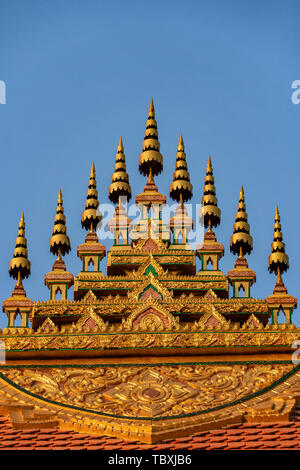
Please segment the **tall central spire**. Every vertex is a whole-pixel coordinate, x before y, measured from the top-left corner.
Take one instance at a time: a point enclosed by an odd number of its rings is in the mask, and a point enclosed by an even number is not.
[[[149,181],[151,181],[153,176],[158,174],[162,171],[163,167],[163,158],[160,152],[160,144],[158,138],[157,123],[155,119],[155,112],[154,108],[153,99],[151,99],[146,127],[143,144],[143,150],[139,158],[139,169],[140,173],[144,175],[149,177]]]

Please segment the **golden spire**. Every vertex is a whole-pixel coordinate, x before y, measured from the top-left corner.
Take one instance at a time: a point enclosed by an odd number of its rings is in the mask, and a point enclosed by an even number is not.
[[[193,192],[193,187],[190,181],[190,176],[188,170],[186,159],[186,155],[184,149],[184,144],[183,139],[181,134],[180,137],[177,150],[175,171],[173,174],[173,181],[170,186],[170,197],[174,200],[182,204],[192,198]]]
[[[128,202],[131,198],[131,188],[129,183],[129,179],[128,175],[126,171],[126,166],[124,150],[122,139],[121,136],[119,143],[116,156],[115,170],[111,178],[111,183],[109,187],[108,194],[109,199],[115,204],[117,204],[121,196],[125,196]]]
[[[285,243],[283,242],[283,238],[281,230],[280,217],[279,213],[278,206],[276,206],[275,217],[274,222],[275,220],[274,229],[273,242],[271,246],[271,253],[269,257],[268,268],[270,273],[274,272],[278,277],[277,281],[281,281],[281,274],[289,269],[289,258],[285,251]]]
[[[60,259],[60,255],[64,255],[68,253],[71,249],[70,242],[69,238],[66,233],[66,226],[65,224],[66,220],[63,209],[63,205],[62,194],[61,189],[59,189],[57,206],[56,213],[54,220],[53,232],[50,241],[50,251]]]
[[[98,192],[96,188],[96,183],[95,166],[93,161],[91,169],[86,201],[85,208],[81,215],[81,223],[82,227],[93,232],[102,218],[102,215],[98,209],[99,204],[98,199]]]
[[[238,210],[236,214],[235,221],[233,228],[233,234],[230,241],[230,251],[234,254],[236,254],[242,257],[246,254],[250,254],[252,250],[253,246],[253,240],[250,234],[250,227],[247,221],[247,215],[244,194],[243,186],[241,186],[239,197]]]
[[[158,174],[162,171],[163,167],[163,158],[160,152],[160,146],[158,138],[157,123],[155,119],[155,112],[153,103],[153,99],[151,99],[146,127],[143,144],[143,150],[139,157],[139,169],[140,173],[144,175],[149,176],[149,180],[151,180],[153,176]]]
[[[214,182],[213,170],[211,161],[211,157],[209,155],[206,171],[205,181],[202,200],[202,206],[200,214],[204,217],[204,226],[209,228],[219,226],[221,217],[221,212],[217,204],[217,200]]]
[[[19,224],[19,228],[14,250],[13,257],[10,261],[9,266],[9,275],[15,279],[17,279],[17,285],[22,285],[22,279],[29,277],[31,264],[28,258],[27,241],[25,235],[25,226],[24,213],[22,212],[21,218]]]

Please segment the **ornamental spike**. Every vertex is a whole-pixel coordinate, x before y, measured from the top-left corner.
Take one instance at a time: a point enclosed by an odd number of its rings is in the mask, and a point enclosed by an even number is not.
[[[63,256],[68,253],[69,253],[71,249],[70,240],[66,232],[66,219],[64,213],[63,205],[63,201],[61,189],[59,189],[57,205],[56,214],[54,220],[53,230],[52,235],[50,239],[50,252],[55,255],[57,255],[59,260],[61,255]]]
[[[151,99],[146,126],[146,129],[143,143],[142,152],[139,157],[139,169],[140,173],[146,176],[154,176],[162,172],[163,166],[163,158],[160,152],[160,144],[158,138],[157,123],[155,119],[155,111],[153,101],[153,99]]]
[[[94,162],[93,161],[91,169],[89,182],[85,206],[85,210],[81,213],[81,223],[82,227],[91,232],[95,231],[98,224],[102,219],[102,215],[98,209],[99,204],[98,199],[98,192],[96,188],[96,175]]]
[[[111,201],[116,205],[119,201],[120,197],[125,197],[128,202],[131,198],[131,188],[129,182],[129,178],[128,174],[126,170],[126,165],[124,149],[123,142],[121,137],[118,145],[116,157],[115,170],[111,178],[111,183],[108,190],[108,196]]]
[[[173,174],[173,181],[170,186],[170,197],[174,200],[182,204],[192,198],[193,192],[193,187],[190,181],[190,176],[188,170],[186,159],[186,155],[184,149],[184,144],[183,139],[181,134],[180,136],[177,151],[176,157],[176,161],[175,170]]]
[[[278,277],[284,272],[289,269],[289,258],[285,251],[285,243],[283,242],[283,238],[281,228],[280,217],[278,207],[277,205],[275,210],[273,242],[271,246],[271,253],[269,257],[268,265],[268,269],[270,273],[274,272]]]
[[[242,258],[245,254],[250,254],[253,248],[253,240],[250,234],[250,226],[247,221],[248,216],[247,216],[243,185],[241,187],[239,194],[239,200],[237,214],[236,212],[235,222],[233,226],[233,234],[230,241],[230,251]]]
[[[25,235],[25,224],[24,213],[22,212],[21,218],[19,224],[18,230],[13,257],[10,261],[9,266],[9,275],[14,278],[18,280],[18,285],[22,285],[22,280],[30,276],[31,268],[31,264],[28,258],[27,241]]]
[[[210,231],[212,227],[216,227],[220,224],[221,216],[221,212],[218,207],[215,187],[214,180],[212,164],[210,155],[209,154],[206,170],[205,182],[204,187],[202,201],[202,207],[200,211],[200,220],[204,217],[204,225],[207,229],[208,226]]]

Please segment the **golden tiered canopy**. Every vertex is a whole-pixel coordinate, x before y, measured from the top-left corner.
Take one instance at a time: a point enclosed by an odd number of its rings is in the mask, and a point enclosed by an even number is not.
[[[202,206],[200,213],[200,222],[203,216],[203,222],[205,227],[211,229],[211,227],[216,227],[220,224],[221,216],[221,212],[218,207],[215,187],[214,182],[213,170],[211,161],[211,157],[209,155],[206,171],[205,181],[202,200]]]
[[[98,192],[96,188],[96,183],[95,166],[93,161],[91,169],[86,201],[85,208],[81,215],[81,223],[82,227],[86,229],[91,231],[96,230],[97,225],[102,219],[102,215],[98,209],[99,204],[98,199]]]
[[[139,172],[145,176],[154,175],[161,173],[163,166],[163,158],[160,152],[160,144],[158,138],[157,123],[155,119],[155,112],[154,108],[153,99],[151,99],[146,127],[143,144],[143,150],[139,158]]]
[[[54,255],[58,255],[58,257],[63,256],[68,253],[69,253],[71,249],[70,240],[66,232],[66,219],[64,213],[63,206],[63,202],[61,189],[59,189],[58,199],[57,206],[52,235],[50,239],[50,250]]]
[[[28,258],[27,241],[25,237],[25,224],[24,213],[22,213],[19,225],[18,235],[16,239],[15,248],[12,259],[9,264],[9,275],[15,279],[19,279],[21,280],[25,278],[29,277],[30,273],[31,264]]]
[[[248,253],[249,254],[251,253],[253,246],[253,240],[250,234],[250,227],[247,221],[247,215],[244,194],[243,186],[241,186],[239,197],[238,210],[236,214],[235,221],[233,228],[233,234],[230,241],[230,249],[232,253],[243,256]]]
[[[271,253],[269,257],[268,268],[270,273],[274,272],[274,273],[278,274],[278,270],[281,274],[289,269],[289,258],[285,251],[285,243],[283,242],[283,238],[281,230],[280,217],[279,213],[278,206],[276,206],[275,219],[274,229],[273,242],[271,246]]]
[[[119,203],[119,198],[123,196],[128,202],[131,198],[131,188],[129,182],[129,177],[126,171],[126,164],[123,144],[121,136],[119,143],[116,156],[115,170],[111,178],[111,183],[109,187],[108,194],[109,199],[115,204]]]
[[[175,170],[173,174],[173,181],[170,186],[170,197],[174,200],[182,203],[187,201],[191,199],[193,194],[193,187],[190,181],[190,177],[187,165],[186,159],[186,155],[184,149],[184,144],[183,139],[181,134],[180,137],[177,150]]]

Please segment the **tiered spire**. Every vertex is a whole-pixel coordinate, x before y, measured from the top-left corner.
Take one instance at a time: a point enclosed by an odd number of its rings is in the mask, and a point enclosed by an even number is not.
[[[238,209],[236,214],[235,221],[233,228],[233,234],[230,241],[230,251],[234,254],[236,254],[242,257],[246,254],[250,254],[253,248],[253,240],[250,234],[250,227],[247,221],[247,215],[244,194],[243,186],[241,186],[239,197]]]
[[[98,209],[99,204],[98,199],[98,192],[96,188],[95,166],[93,161],[91,169],[86,201],[85,208],[81,215],[81,223],[82,227],[93,232],[102,218],[102,215]]]
[[[213,170],[211,161],[211,157],[209,155],[206,171],[205,181],[202,200],[202,204],[203,206],[200,213],[201,217],[204,217],[204,226],[209,228],[210,231],[212,227],[217,227],[220,223],[221,216],[221,212],[217,204],[217,200],[214,182]]]
[[[289,269],[289,258],[285,251],[285,244],[282,237],[280,218],[278,207],[276,205],[273,241],[271,248],[271,253],[268,262],[268,269],[270,273],[274,272],[277,276],[276,283],[273,290],[273,294],[266,298],[272,315],[272,324],[278,324],[278,315],[281,309],[284,312],[286,323],[290,325],[293,310],[297,307],[297,299],[289,294],[285,285],[282,279],[281,274]]]
[[[30,273],[31,264],[28,258],[27,241],[25,235],[25,226],[24,213],[22,213],[19,225],[18,235],[16,239],[15,249],[11,260],[9,264],[9,275],[15,279],[17,279],[17,286],[22,285],[22,279],[29,277]]]
[[[186,155],[184,149],[184,144],[183,139],[181,134],[180,137],[177,150],[175,171],[173,174],[173,181],[170,186],[170,197],[174,200],[181,203],[181,206],[185,202],[191,199],[193,194],[193,187],[190,181],[190,176],[188,170],[186,159]]]
[[[59,189],[57,206],[52,235],[50,239],[50,251],[60,259],[61,255],[63,256],[68,253],[71,249],[70,240],[66,233],[66,219],[64,213],[63,206],[63,202],[61,189]]]
[[[111,183],[109,187],[108,194],[109,199],[116,205],[119,201],[120,196],[125,196],[128,202],[131,198],[131,188],[129,182],[129,177],[126,171],[126,166],[124,150],[122,139],[121,136],[119,143],[116,156],[115,170],[111,178]]]
[[[153,99],[151,99],[146,127],[143,144],[143,150],[139,158],[139,169],[140,173],[146,176],[149,176],[149,180],[151,180],[153,176],[158,174],[162,171],[163,167],[163,158],[160,152],[160,144],[158,138],[157,123],[155,119],[155,112],[154,108]]]
[[[22,280],[30,276],[31,268],[31,264],[28,258],[27,241],[25,235],[25,225],[24,214],[22,213],[19,225],[18,235],[17,235],[14,253],[9,265],[9,275],[15,279],[18,279],[16,285],[13,290],[11,295],[12,296],[2,302],[3,311],[7,314],[8,320],[8,327],[14,327],[17,316],[20,315],[22,323],[21,325],[21,329],[29,327],[29,314],[32,310],[34,303],[31,299],[27,298],[22,282]]]
[[[289,258],[285,251],[285,243],[283,242],[283,238],[281,230],[280,217],[279,213],[278,206],[276,206],[275,219],[274,229],[273,242],[271,246],[271,253],[269,257],[268,269],[270,273],[274,272],[278,277],[278,281],[281,274],[289,269]]]
[[[233,227],[233,234],[230,241],[230,251],[238,256],[233,269],[227,273],[230,284],[233,286],[233,297],[235,298],[240,296],[240,290],[244,290],[244,296],[250,298],[250,288],[256,280],[256,272],[252,270],[248,267],[248,262],[244,256],[251,253],[253,244],[253,240],[250,234],[250,227],[247,221],[247,216],[245,200],[243,186],[241,186],[239,197],[238,209],[236,215]]]

